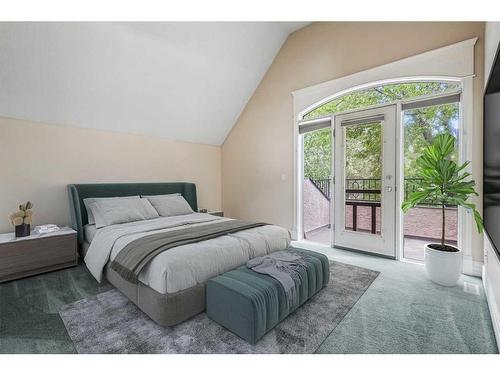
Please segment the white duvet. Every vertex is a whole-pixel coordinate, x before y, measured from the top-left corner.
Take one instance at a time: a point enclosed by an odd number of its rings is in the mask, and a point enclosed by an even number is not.
[[[215,276],[228,271],[246,263],[249,259],[287,248],[290,244],[290,234],[286,229],[272,225],[268,225],[251,229],[205,241],[173,248],[163,252],[154,258],[143,270],[139,275],[140,281],[160,293],[172,293],[189,288],[199,283],[205,282]],[[84,260],[91,274],[100,282],[102,278],[103,271],[108,261],[112,261],[127,244],[136,239],[150,234],[177,229],[181,226],[187,226],[194,227],[214,220],[232,220],[207,214],[194,213],[186,215],[182,215],[108,226],[97,230],[85,256]]]

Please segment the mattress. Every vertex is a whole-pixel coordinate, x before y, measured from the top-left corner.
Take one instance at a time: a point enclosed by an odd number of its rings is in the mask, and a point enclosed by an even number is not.
[[[205,283],[213,277],[245,264],[249,259],[276,251],[286,249],[290,243],[290,234],[286,229],[272,225],[265,226],[251,229],[205,241],[173,248],[158,255],[147,265],[139,275],[139,281],[143,284],[162,294],[181,292]],[[100,282],[107,263],[113,260],[126,245],[137,238],[162,231],[174,230],[180,226],[188,225],[194,227],[205,224],[210,221],[221,220],[232,220],[201,213],[193,213],[171,217],[166,217],[138,222],[114,225],[97,230],[89,246],[84,259],[92,275]]]

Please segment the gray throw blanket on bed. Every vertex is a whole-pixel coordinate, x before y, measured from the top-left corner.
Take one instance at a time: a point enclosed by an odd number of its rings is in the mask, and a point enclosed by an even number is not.
[[[247,267],[258,273],[266,274],[276,279],[284,288],[287,299],[288,308],[299,305],[297,288],[301,285],[300,270],[306,268],[306,262],[303,256],[290,251],[278,251],[268,255],[252,259],[247,262]]]
[[[194,227],[190,227],[152,234],[137,239],[131,242],[122,249],[111,263],[110,267],[126,280],[133,283],[137,284],[139,274],[146,265],[157,255],[172,248],[180,246],[199,242],[249,229],[267,225],[266,223],[256,223],[237,220],[230,220],[226,221],[216,221]]]

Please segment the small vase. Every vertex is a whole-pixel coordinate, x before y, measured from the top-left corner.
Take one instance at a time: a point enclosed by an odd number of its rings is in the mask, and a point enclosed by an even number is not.
[[[23,224],[15,226],[15,236],[16,238],[29,236],[30,234],[30,224]]]

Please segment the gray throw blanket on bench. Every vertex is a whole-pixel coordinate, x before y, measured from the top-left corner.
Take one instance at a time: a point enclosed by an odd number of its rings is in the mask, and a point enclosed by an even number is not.
[[[165,232],[156,233],[142,237],[131,242],[122,249],[111,263],[110,267],[126,280],[131,282],[137,284],[139,274],[146,265],[157,255],[172,248],[180,246],[199,242],[249,229],[267,225],[266,223],[255,223],[236,220],[229,220],[220,222],[218,221],[194,227],[183,228]]]
[[[278,251],[276,252],[265,256],[254,258],[247,262],[247,267],[258,273],[266,274],[276,279],[284,288],[287,299],[288,307],[294,306],[298,305],[298,294],[297,289],[301,283],[300,275],[299,271],[306,268],[306,263],[304,257],[296,253],[289,251]]]

